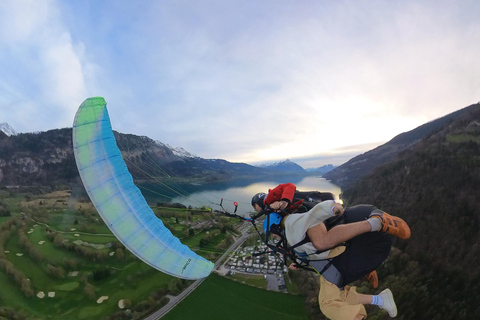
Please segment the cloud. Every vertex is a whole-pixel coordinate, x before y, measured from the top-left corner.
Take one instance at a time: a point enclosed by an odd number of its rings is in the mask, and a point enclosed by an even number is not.
[[[0,45],[2,49],[0,68],[3,74],[9,75],[0,79],[1,84],[0,95],[4,96],[2,109],[13,118],[13,122],[20,127],[18,131],[32,131],[45,130],[70,125],[78,102],[86,95],[86,91],[82,71],[82,64],[80,60],[68,31],[64,26],[61,20],[61,15],[54,1],[17,1],[2,3],[0,29],[3,30]]]
[[[1,26],[0,33],[2,41],[2,46],[7,44],[14,46],[21,43],[32,40],[32,34],[36,32],[40,26],[45,24],[47,20],[49,5],[49,1],[21,0],[19,1],[4,2],[0,3],[0,22]]]
[[[70,125],[76,108],[86,97],[100,95],[106,97],[114,129],[121,132],[145,135],[204,157],[247,162],[261,160],[306,157],[312,154],[324,154],[343,146],[385,142],[398,134],[477,101],[480,94],[480,66],[476,61],[480,53],[480,24],[475,14],[480,8],[479,2],[464,0],[451,5],[449,1],[412,1],[390,2],[352,1],[281,1],[241,2],[208,1],[199,4],[188,1],[148,1],[133,5],[126,1],[105,4],[91,1],[73,2],[41,1],[0,3],[0,101],[2,110],[9,111],[7,120],[18,131],[35,131]]]

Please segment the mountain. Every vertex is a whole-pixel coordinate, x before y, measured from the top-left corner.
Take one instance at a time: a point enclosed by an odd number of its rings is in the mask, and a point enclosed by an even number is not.
[[[181,157],[196,158],[198,157],[194,155],[184,149],[185,148],[179,147],[173,147],[167,144],[165,144],[159,141],[154,141],[158,144],[163,147],[170,149],[173,153],[175,155]]]
[[[410,131],[398,135],[388,142],[372,150],[353,158],[344,164],[331,171],[324,175],[325,178],[344,188],[350,186],[355,182],[372,171],[375,168],[387,163],[395,158],[403,151],[413,147],[421,141],[440,129],[446,126],[462,114],[479,106],[477,104],[462,109],[420,126]]]
[[[55,188],[80,182],[72,150],[72,132],[70,128],[34,133],[25,133],[0,137],[0,186],[30,186],[35,185]],[[173,148],[144,136],[139,136],[114,132],[117,143],[128,168],[136,182],[169,179],[183,179],[194,180],[202,182],[224,180],[228,180],[238,177],[266,175],[266,170],[241,163],[232,163],[219,159],[204,159],[194,156],[180,148]]]
[[[193,158],[197,158],[198,157],[194,155],[184,149],[185,148],[179,147],[172,147],[168,145],[166,146],[169,147],[176,156],[183,157]]]
[[[411,227],[412,235],[409,240],[395,240],[395,248],[385,264],[377,270],[382,287],[389,287],[393,292],[402,319],[472,319],[478,317],[480,310],[480,297],[477,292],[480,279],[480,200],[479,194],[480,184],[480,103],[458,111],[448,116],[448,121],[442,118],[443,124],[434,123],[435,128],[426,130],[430,133],[417,134],[418,141],[406,135],[399,136],[405,139],[404,144],[411,145],[382,165],[371,166],[371,171],[343,191],[343,199],[347,206],[364,203],[371,203],[389,213],[402,217]],[[370,158],[364,158],[366,162],[374,160]]]
[[[299,165],[287,159],[287,160],[280,162],[268,164],[264,164],[259,166],[261,168],[269,169],[269,170],[281,172],[286,173],[306,173],[306,170]]]
[[[10,136],[15,135],[18,133],[7,123],[0,123],[0,132],[3,132],[5,135]]]
[[[329,164],[321,167],[315,168],[310,168],[306,170],[309,172],[314,173],[320,175],[324,175],[338,167],[331,164]]]

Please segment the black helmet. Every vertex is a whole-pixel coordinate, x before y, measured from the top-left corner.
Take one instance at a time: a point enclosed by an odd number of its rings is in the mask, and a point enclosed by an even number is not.
[[[255,204],[259,205],[263,210],[264,208],[264,200],[266,196],[266,194],[264,193],[257,193],[257,194],[253,196],[251,202],[252,206],[256,205]]]

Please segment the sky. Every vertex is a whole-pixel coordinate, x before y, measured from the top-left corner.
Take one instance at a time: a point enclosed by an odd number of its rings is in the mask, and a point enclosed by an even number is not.
[[[252,164],[289,159],[307,168],[331,164],[338,165],[425,123],[480,101],[480,0],[387,1],[266,0],[172,1],[104,1],[6,0],[0,2],[0,123],[6,122],[18,132],[34,132],[71,127],[77,108],[87,97],[104,96],[114,131],[146,136],[174,147],[182,147],[197,156]]]

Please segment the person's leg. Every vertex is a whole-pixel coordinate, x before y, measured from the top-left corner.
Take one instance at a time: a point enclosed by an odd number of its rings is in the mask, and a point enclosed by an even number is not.
[[[373,303],[372,302],[372,295],[369,295],[357,293],[358,299],[358,303],[365,305]]]
[[[363,305],[355,302],[357,293],[353,287],[341,291],[338,287],[328,281],[322,276],[320,278],[320,290],[318,298],[321,311],[328,319],[337,320],[356,320],[365,319],[367,315],[366,311]]]
[[[359,235],[372,231],[372,227],[368,221],[362,221],[353,223],[335,226],[335,227],[327,231],[326,226],[322,223],[319,224],[307,230],[307,233],[312,243],[317,250],[324,250],[329,249],[339,244],[349,240]]]
[[[390,317],[395,317],[397,314],[397,310],[396,305],[394,301],[392,292],[388,289],[384,289],[379,295],[369,295],[361,294],[357,293],[357,300],[359,304],[365,305],[367,304],[376,305],[382,309],[384,309],[388,313]]]
[[[307,233],[312,243],[317,250],[326,250],[332,248],[337,245],[365,233],[370,232],[382,231],[393,235],[403,239],[408,239],[410,236],[410,229],[403,219],[387,214],[382,211],[377,209],[370,216],[368,220],[339,225],[327,230],[325,224],[321,223],[307,230]]]

